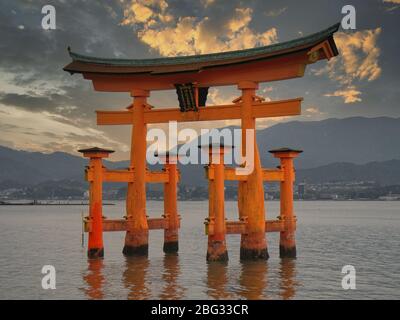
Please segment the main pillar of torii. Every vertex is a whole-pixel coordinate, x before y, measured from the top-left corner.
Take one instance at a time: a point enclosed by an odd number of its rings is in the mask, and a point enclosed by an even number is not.
[[[144,120],[144,112],[147,106],[146,100],[149,95],[149,91],[137,89],[131,92],[132,97],[134,98],[132,107],[128,109],[132,114],[133,121],[131,147],[130,170],[134,171],[134,182],[128,183],[126,207],[127,215],[127,229],[123,251],[124,255],[147,255],[148,249],[148,228],[146,210],[146,145],[147,126]]]
[[[250,147],[253,148],[253,163],[254,169],[249,175],[246,181],[240,181],[238,189],[238,206],[240,219],[247,219],[248,227],[248,233],[242,234],[240,248],[240,259],[245,260],[264,259],[268,259],[267,244],[265,234],[265,216],[264,193],[262,173],[262,169],[256,139],[256,119],[251,111],[254,102],[256,98],[255,91],[258,87],[257,83],[247,81],[239,83],[238,88],[242,90],[241,103],[242,154],[246,158],[247,140],[246,130],[251,130],[252,138],[249,140],[254,144]]]

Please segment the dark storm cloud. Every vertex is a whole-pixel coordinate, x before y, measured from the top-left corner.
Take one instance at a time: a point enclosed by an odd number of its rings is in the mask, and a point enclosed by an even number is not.
[[[130,97],[113,95],[113,103],[103,95],[94,92],[92,86],[79,75],[71,76],[61,70],[71,60],[67,51],[67,46],[78,52],[101,56],[114,57],[122,55],[126,57],[131,56],[143,57],[147,52],[146,48],[135,39],[131,29],[119,25],[122,15],[122,9],[118,1],[53,1],[49,3],[56,7],[56,30],[42,30],[41,25],[41,8],[50,1],[1,1],[0,7],[0,81],[2,72],[13,73],[12,84],[22,88],[35,91],[32,95],[22,94],[8,94],[0,91],[2,103],[26,109],[32,111],[47,111],[71,117],[88,118],[93,120],[95,108],[124,105],[128,103]],[[77,107],[73,110],[60,108],[67,105]],[[54,91],[60,91],[64,94],[55,95]],[[24,26],[23,30],[17,27]]]
[[[17,94],[12,93],[8,94],[0,95],[0,103],[11,106],[19,107],[31,111],[43,111],[54,108],[55,102],[59,98],[58,95],[53,95],[49,97],[39,96],[41,97],[32,96],[24,94]]]
[[[6,50],[1,51],[0,67],[7,69],[13,69],[17,68],[22,71],[28,72],[40,70],[59,74],[62,67],[70,60],[66,49],[69,44],[75,51],[88,52],[97,55],[109,56],[140,54],[138,48],[144,48],[132,37],[131,30],[118,25],[122,15],[122,10],[116,1],[50,1],[56,8],[57,30],[42,30],[41,25],[41,9],[43,5],[49,4],[49,1],[37,1],[26,3],[26,1],[1,1],[0,26],[1,48]],[[19,30],[18,25],[23,25],[25,29]]]

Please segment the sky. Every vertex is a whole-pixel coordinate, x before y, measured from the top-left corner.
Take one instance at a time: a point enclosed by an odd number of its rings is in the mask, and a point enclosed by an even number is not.
[[[0,5],[0,145],[22,150],[46,152],[62,151],[75,154],[78,148],[96,145],[116,150],[113,160],[128,159],[131,133],[129,126],[96,126],[95,110],[122,110],[131,103],[130,94],[95,92],[90,81],[83,79],[81,75],[70,75],[61,69],[71,61],[67,51],[69,45],[74,52],[101,57],[120,58],[144,58],[187,55],[243,49],[286,41],[317,32],[341,21],[344,16],[341,12],[343,5],[352,4],[356,10],[356,30],[339,30],[335,37],[340,54],[329,62],[321,61],[308,66],[303,78],[261,84],[258,93],[269,101],[304,96],[301,116],[264,119],[257,120],[257,128],[261,129],[280,122],[297,120],[306,121],[357,116],[374,117],[384,116],[399,117],[400,59],[400,0],[357,0],[349,1],[315,0],[292,1],[278,0],[241,1],[231,0],[135,0],[84,1],[80,0],[38,1],[1,0]],[[217,87],[210,90],[207,105],[229,103],[241,94],[236,87]],[[176,93],[171,91],[152,93],[149,101],[154,107],[178,106]],[[42,7],[49,4],[56,8],[56,30],[42,29]],[[233,121],[221,121],[210,123],[181,123],[179,127],[220,127],[237,123]]]

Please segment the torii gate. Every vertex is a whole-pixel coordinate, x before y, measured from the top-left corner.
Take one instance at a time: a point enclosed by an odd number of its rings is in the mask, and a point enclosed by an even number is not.
[[[123,59],[106,59],[86,56],[69,52],[73,61],[63,69],[73,74],[81,73],[85,79],[91,80],[96,91],[129,92],[134,99],[128,110],[116,111],[97,111],[97,125],[133,125],[130,167],[126,170],[108,170],[102,166],[101,158],[109,156],[110,150],[96,148],[80,150],[91,161],[85,175],[91,186],[90,211],[85,230],[89,232],[88,256],[92,258],[103,257],[102,231],[126,231],[125,245],[123,251],[125,255],[148,255],[148,229],[165,229],[164,252],[174,252],[178,251],[178,239],[179,217],[176,205],[176,189],[179,176],[176,166],[168,160],[172,155],[165,155],[165,169],[161,172],[149,172],[146,166],[146,142],[147,124],[174,121],[180,122],[240,119],[242,129],[256,129],[255,120],[259,118],[300,115],[302,98],[267,102],[255,95],[259,83],[294,78],[303,76],[307,65],[323,59],[329,59],[339,54],[332,35],[339,29],[339,23],[329,28],[309,36],[278,44],[237,51],[180,57],[135,60]],[[280,257],[296,257],[295,235],[296,221],[293,210],[293,185],[294,177],[293,160],[300,151],[285,148],[269,151],[282,161],[279,169],[262,169],[258,149],[255,143],[254,150],[254,171],[246,176],[238,176],[232,169],[224,168],[223,164],[210,163],[206,174],[210,182],[209,213],[206,228],[209,238],[207,257],[208,261],[228,259],[224,234],[241,233],[240,259],[268,259],[268,253],[265,232],[280,232]],[[125,219],[111,220],[102,218],[101,184],[111,182],[128,182]],[[265,216],[263,181],[281,181],[281,207],[279,220],[266,221]],[[146,183],[165,183],[164,217],[148,219],[146,215]],[[230,105],[205,106],[208,87],[236,84],[242,95]],[[224,221],[224,180],[239,180],[238,199],[239,221]],[[151,91],[176,89],[179,100],[179,108],[154,108],[146,103]],[[242,154],[245,155],[246,134],[242,134]],[[218,152],[223,153],[224,149],[221,145]]]

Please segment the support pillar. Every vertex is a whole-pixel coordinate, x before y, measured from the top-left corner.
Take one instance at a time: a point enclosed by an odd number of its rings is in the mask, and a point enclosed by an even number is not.
[[[218,145],[213,145],[209,145],[210,168],[213,168],[214,174],[214,178],[211,184],[212,189],[211,196],[209,200],[209,224],[212,225],[212,232],[209,233],[208,237],[207,260],[209,262],[216,261],[223,262],[228,261],[228,254],[226,244],[226,238],[225,213],[224,204],[225,200],[224,195],[224,150],[225,148],[222,144]]]
[[[89,165],[87,171],[91,173],[89,181],[90,185],[89,190],[90,195],[89,200],[89,217],[91,224],[91,229],[89,233],[88,248],[88,258],[94,259],[97,258],[101,258],[104,256],[103,237],[103,228],[102,224],[103,219],[102,210],[102,193],[103,171],[102,158],[108,157],[110,153],[115,151],[97,148],[91,148],[89,149],[82,149],[77,151],[82,152],[84,157],[89,158]]]
[[[240,259],[243,260],[269,259],[265,234],[265,217],[264,194],[262,170],[256,139],[255,123],[255,119],[252,115],[252,106],[255,96],[255,91],[258,87],[257,83],[249,81],[239,82],[238,88],[242,90],[241,105],[242,150],[242,155],[246,157],[246,147],[248,143],[254,142],[254,159],[252,159],[254,164],[254,170],[248,176],[247,181],[239,181],[238,196],[239,217],[242,221],[247,219],[247,232],[241,236]],[[253,130],[252,137],[252,141],[246,141],[246,130]]]
[[[134,97],[133,105],[130,109],[133,114],[133,121],[130,169],[134,170],[135,176],[134,182],[128,183],[127,200],[127,231],[125,239],[125,245],[123,249],[123,254],[127,256],[143,255],[148,256],[148,226],[146,214],[146,141],[147,127],[144,121],[144,111],[147,106],[146,100],[149,95],[148,91],[140,89],[131,91],[131,96]]]
[[[284,173],[284,181],[281,181],[280,186],[280,219],[284,221],[285,230],[280,233],[280,258],[296,258],[296,246],[295,239],[296,217],[294,216],[293,203],[293,185],[295,178],[293,162],[293,159],[297,157],[302,151],[285,148],[268,151],[276,158],[280,158],[280,166]]]
[[[168,228],[164,230],[164,240],[163,251],[166,253],[174,253],[178,252],[179,248],[179,230],[180,222],[177,207],[177,190],[178,174],[177,163],[178,157],[177,155],[173,155],[167,152],[165,155],[160,155],[165,163],[165,170],[168,174],[168,182],[164,184],[164,216],[168,223]]]

